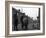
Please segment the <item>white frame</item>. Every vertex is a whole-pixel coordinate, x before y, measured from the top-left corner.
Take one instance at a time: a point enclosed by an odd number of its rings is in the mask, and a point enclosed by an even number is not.
[[[40,21],[41,19],[40,24],[40,30],[34,30],[22,31],[13,31],[12,33],[12,6],[25,6],[21,4],[16,5],[18,4],[10,4],[10,12],[9,10],[10,15],[10,19],[9,23],[10,21],[9,27],[10,25],[10,29],[9,34],[20,34],[31,33],[43,33],[43,18],[42,20],[43,16],[42,18],[43,14],[43,6],[41,5],[42,6],[36,5],[25,5],[26,7],[30,6],[28,7],[40,8],[41,9],[40,12]]]

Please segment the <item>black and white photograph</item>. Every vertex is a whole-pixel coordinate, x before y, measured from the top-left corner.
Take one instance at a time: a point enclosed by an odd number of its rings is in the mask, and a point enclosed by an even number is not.
[[[24,36],[31,36],[40,35],[44,35],[45,33],[45,4],[43,3],[38,3],[30,2],[26,2],[12,1],[8,1],[7,3],[6,1],[6,5],[5,10],[6,8],[5,12],[6,10],[5,18],[6,16],[5,21],[6,21],[5,24],[6,22],[5,29],[6,34],[5,35],[9,37],[9,36],[13,37],[11,36],[15,37]]]
[[[18,3],[14,4],[10,4],[9,11],[9,16],[10,14],[9,19],[9,33],[12,34],[23,34],[32,33],[30,34],[35,33],[43,33],[43,6],[42,5],[38,5],[26,4],[21,4]]]
[[[40,8],[30,7],[25,7],[17,6],[19,7],[15,6],[17,7],[12,7],[12,31],[16,31],[29,30],[40,30]]]

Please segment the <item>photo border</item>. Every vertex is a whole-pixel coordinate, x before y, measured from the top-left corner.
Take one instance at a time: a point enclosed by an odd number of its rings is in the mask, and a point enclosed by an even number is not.
[[[41,35],[45,35],[45,3],[40,3],[28,2],[22,2],[18,1],[20,2],[16,1],[6,1],[5,4],[5,37],[15,37],[26,36],[30,36]],[[39,33],[35,34],[37,33],[25,34],[19,34],[15,35],[17,34],[11,34],[10,36],[9,31],[9,5],[13,3],[13,4],[16,3],[22,4],[20,3],[24,4],[28,4],[32,5],[30,4],[35,5],[42,5],[43,7],[43,33]]]

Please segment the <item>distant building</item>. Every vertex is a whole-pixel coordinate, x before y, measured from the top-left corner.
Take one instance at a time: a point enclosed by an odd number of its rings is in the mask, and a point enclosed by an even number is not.
[[[39,7],[38,17],[37,18],[38,22],[40,22],[40,9]]]

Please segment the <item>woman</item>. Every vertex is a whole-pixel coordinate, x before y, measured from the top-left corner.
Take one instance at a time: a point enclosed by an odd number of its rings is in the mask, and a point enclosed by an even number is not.
[[[23,30],[25,25],[25,30],[27,30],[28,21],[28,17],[26,16],[22,16],[21,19],[22,24],[22,28]]]

